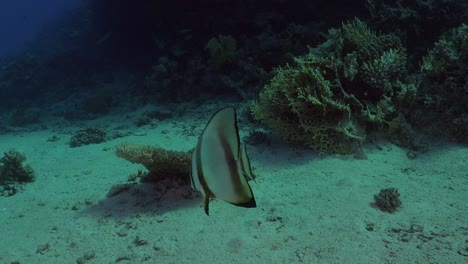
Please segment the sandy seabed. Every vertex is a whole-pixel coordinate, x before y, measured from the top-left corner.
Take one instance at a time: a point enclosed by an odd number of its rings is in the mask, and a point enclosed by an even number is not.
[[[128,176],[143,167],[119,158],[115,155],[115,146],[121,142],[154,145],[176,150],[189,150],[195,146],[198,135],[211,115],[216,110],[214,106],[206,106],[186,115],[139,128],[133,124],[139,112],[111,116],[91,122],[106,127],[108,131],[128,131],[133,135],[99,144],[70,148],[68,144],[70,136],[84,125],[53,122],[47,128],[33,131],[21,131],[0,135],[0,151],[6,151],[13,148],[25,154],[37,177],[35,182],[27,184],[23,191],[9,197],[0,197],[0,263],[269,263],[468,263],[468,150],[465,146],[438,143],[430,146],[427,152],[418,154],[416,159],[407,159],[406,150],[385,142],[366,145],[368,159],[362,160],[339,156],[321,156],[311,151],[299,149],[274,139],[271,145],[248,146],[248,150],[258,183],[251,183],[258,207],[254,209],[236,207],[222,201],[214,200],[210,203],[210,216],[206,216],[201,206],[202,198],[185,186],[139,183],[112,197],[106,196],[113,186],[127,183]],[[398,188],[403,206],[393,214],[380,211],[374,204],[373,195],[388,187]],[[239,125],[243,137],[250,127],[241,121]],[[48,141],[53,135],[59,138],[54,142]]]

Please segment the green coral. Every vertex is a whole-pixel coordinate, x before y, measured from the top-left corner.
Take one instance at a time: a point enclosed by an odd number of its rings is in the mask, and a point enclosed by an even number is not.
[[[355,19],[351,21],[343,24],[340,29],[329,29],[330,39],[312,51],[318,55],[325,57],[331,56],[337,61],[338,69],[340,74],[339,78],[343,88],[369,107],[372,112],[378,112],[377,107],[381,100],[388,101],[387,96],[391,98],[397,93],[401,94],[400,86],[396,85],[399,82],[405,82],[407,56],[406,51],[403,47],[400,40],[396,35],[390,34],[378,34],[371,30],[365,23],[358,19]],[[381,109],[386,114],[390,114],[394,110]]]
[[[378,207],[383,211],[385,211],[391,213],[395,212],[401,205],[401,201],[399,197],[400,195],[397,189],[395,188],[387,188],[385,189],[381,189],[379,193],[379,194],[374,195],[374,199]]]
[[[316,57],[311,53],[306,56],[295,58],[295,64],[276,69],[276,74],[260,95],[259,100],[252,105],[252,111],[255,118],[261,121],[289,142],[304,143],[309,147],[314,148],[323,153],[334,153],[347,154],[357,152],[364,137],[358,133],[358,129],[350,117],[350,107],[344,95],[330,80],[334,74],[334,61]]]
[[[106,141],[107,139],[107,134],[105,130],[99,127],[91,127],[89,128],[83,128],[79,130],[76,134],[72,136],[69,143],[70,147],[77,147],[90,144],[98,144]]]
[[[1,190],[0,195],[13,195],[17,190],[17,184],[31,182],[35,180],[35,176],[34,171],[31,166],[27,165],[23,165],[23,163],[26,159],[25,155],[15,150],[10,150],[4,153],[4,156],[0,160],[0,188]]]
[[[423,77],[419,89],[416,106],[411,116],[411,122],[417,126],[437,135],[445,135],[456,139],[461,142],[468,142],[467,133],[468,135],[468,74],[468,25],[462,24],[461,26],[453,29],[445,34],[435,43],[434,47],[423,59],[421,67]]]
[[[446,33],[435,43],[434,47],[423,59],[421,67],[422,71],[436,75],[440,75],[446,73],[449,69],[450,66],[455,66],[461,70],[468,60],[468,25],[463,24],[459,27],[452,30]]]
[[[378,36],[362,21],[358,19],[354,19],[352,22],[343,23],[341,30],[339,29],[334,29],[339,35],[338,37],[343,39],[343,46],[347,48],[347,52],[351,52],[357,50],[359,50],[378,41]]]
[[[367,0],[366,4],[371,14],[370,23],[376,27],[383,31],[393,31],[397,28],[397,34],[404,39],[410,55],[409,62],[409,67],[416,70],[420,59],[440,36],[444,32],[459,25],[468,19],[468,1],[447,0],[445,1],[423,0],[414,1],[402,0]]]
[[[374,89],[381,90],[383,94],[393,94],[394,82],[399,79],[399,78],[405,70],[406,61],[406,57],[403,53],[403,49],[389,49],[388,51],[382,52],[384,53],[375,59],[368,61],[363,62],[361,68],[361,77],[363,82],[371,88]]]
[[[406,51],[397,37],[393,35],[380,35],[370,30],[364,22],[356,19],[343,25],[338,29],[329,29],[330,38],[304,56],[296,57],[293,64],[276,69],[275,75],[262,91],[258,99],[252,107],[254,117],[265,124],[287,141],[301,143],[325,153],[351,154],[359,151],[369,123],[376,123],[384,127],[401,111],[402,106],[413,100],[416,87],[413,82],[407,80],[406,61]]]

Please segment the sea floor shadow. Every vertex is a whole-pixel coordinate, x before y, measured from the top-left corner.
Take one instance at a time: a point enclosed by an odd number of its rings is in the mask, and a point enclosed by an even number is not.
[[[193,190],[189,184],[179,184],[172,180],[165,179],[157,182],[126,183],[114,185],[109,191],[106,197],[97,203],[88,207],[81,213],[102,217],[110,217],[119,218],[131,216],[138,214],[150,214],[161,215],[169,211],[180,210],[184,208],[196,207],[202,203],[200,196],[197,192]]]

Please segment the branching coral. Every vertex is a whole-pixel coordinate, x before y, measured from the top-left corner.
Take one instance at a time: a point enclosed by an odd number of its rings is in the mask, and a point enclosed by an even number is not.
[[[451,67],[463,68],[464,64],[468,61],[468,25],[462,24],[461,26],[451,30],[442,36],[435,44],[433,49],[423,58],[423,62],[420,68],[425,72],[434,75],[440,75],[446,73]]]
[[[358,151],[365,136],[366,124],[370,122],[384,126],[398,113],[402,103],[411,99],[416,86],[406,80],[406,52],[398,38],[393,35],[379,35],[372,31],[362,21],[355,19],[339,28],[330,30],[330,39],[310,51],[307,55],[295,58],[294,64],[276,70],[276,74],[269,84],[265,86],[259,98],[252,108],[254,117],[265,124],[288,141],[303,143],[324,153],[350,154]]]
[[[417,97],[417,102],[411,117],[411,122],[421,128],[424,128],[435,134],[448,136],[456,139],[461,142],[468,142],[468,103],[468,26],[464,24],[459,27],[453,29],[445,34],[435,43],[434,47],[423,59],[421,67],[423,76]]]
[[[15,150],[10,150],[4,153],[4,156],[0,160],[0,196],[10,196],[15,194],[20,186],[17,184],[20,184],[35,181],[35,175],[34,171],[31,166],[27,165],[23,165],[23,163],[26,159],[25,155]]]
[[[326,57],[331,55],[337,62],[337,69],[340,74],[339,78],[344,90],[353,95],[360,101],[365,103],[374,112],[378,111],[376,108],[380,100],[386,100],[385,96],[393,99],[394,94],[402,92],[396,84],[396,82],[405,82],[407,54],[398,37],[392,34],[381,35],[374,32],[363,22],[357,19],[351,21],[343,24],[341,28],[329,30],[330,40],[313,50],[317,55]],[[385,115],[392,112],[383,109]]]
[[[468,1],[448,0],[443,1],[425,0],[412,1],[404,0],[367,0],[367,5],[371,14],[371,24],[384,31],[393,31],[397,29],[399,36],[403,38],[411,55],[409,61],[410,67],[416,70],[419,60],[426,51],[439,36],[451,28],[458,26],[463,21],[467,21],[468,17],[467,9],[468,5]]]
[[[275,76],[262,92],[258,101],[252,105],[253,114],[256,119],[260,120],[289,142],[304,143],[311,148],[315,148],[323,153],[334,153],[347,154],[356,152],[364,139],[349,116],[350,108],[344,96],[337,87],[333,86],[330,80],[334,74],[334,62],[310,54],[304,57],[296,58],[293,66],[288,65],[284,68],[278,68]]]
[[[386,94],[393,95],[393,85],[394,81],[398,79],[402,74],[405,70],[406,61],[406,57],[402,49],[390,49],[384,52],[381,56],[373,60],[363,62],[361,69],[361,77],[363,81],[370,87],[374,89],[380,90],[382,94]]]
[[[35,178],[33,169],[28,165],[24,166],[23,163],[26,159],[25,155],[15,150],[10,150],[4,153],[4,156],[0,160],[0,184],[11,182],[32,182]]]

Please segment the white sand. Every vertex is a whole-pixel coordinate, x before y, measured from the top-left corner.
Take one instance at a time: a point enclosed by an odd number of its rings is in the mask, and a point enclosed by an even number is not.
[[[257,176],[257,184],[251,183],[258,205],[255,209],[238,208],[222,201],[215,200],[210,203],[210,216],[206,216],[201,206],[201,198],[186,199],[181,196],[189,191],[187,187],[169,190],[161,199],[162,187],[140,183],[129,191],[107,199],[106,194],[114,184],[126,183],[128,175],[143,167],[115,157],[114,148],[120,141],[160,146],[177,150],[188,150],[195,146],[197,137],[216,106],[198,109],[191,117],[178,117],[157,123],[157,127],[134,128],[133,121],[139,116],[130,114],[128,121],[119,120],[124,116],[116,116],[92,122],[108,125],[110,133],[115,126],[127,125],[122,131],[136,131],[136,135],[109,141],[101,144],[72,148],[68,147],[69,136],[79,128],[52,125],[46,130],[0,135],[0,152],[13,148],[26,154],[28,162],[36,171],[37,181],[26,185],[25,190],[11,197],[0,197],[0,263],[78,263],[128,263],[399,263],[468,263],[468,152],[466,147],[439,144],[429,147],[429,152],[420,154],[413,160],[408,159],[405,150],[388,143],[380,143],[381,151],[374,145],[367,145],[368,160],[356,160],[351,157],[319,156],[310,151],[298,149],[274,140],[271,146],[249,146],[249,154]],[[397,212],[391,214],[380,211],[373,203],[373,195],[388,187],[398,188],[403,205]],[[56,134],[60,139],[57,143],[46,140]],[[241,131],[247,132],[244,122],[240,122]]]

